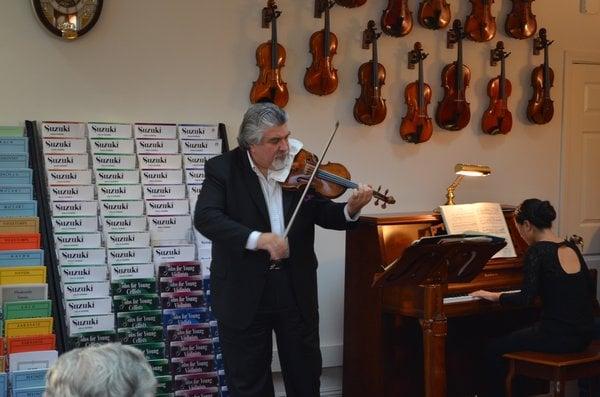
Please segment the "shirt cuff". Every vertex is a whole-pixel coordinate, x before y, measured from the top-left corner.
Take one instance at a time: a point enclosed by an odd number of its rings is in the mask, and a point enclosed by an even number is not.
[[[249,250],[257,250],[257,246],[259,237],[260,237],[261,233],[257,231],[252,231],[249,236],[247,240],[245,248]]]
[[[360,216],[361,211],[360,210],[353,216],[355,217],[350,217],[348,210],[348,206],[347,204],[344,206],[344,210],[343,210],[345,218],[347,222],[354,222],[358,220]]]

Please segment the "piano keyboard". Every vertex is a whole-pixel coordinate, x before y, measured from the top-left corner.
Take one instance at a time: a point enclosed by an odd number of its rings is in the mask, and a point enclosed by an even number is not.
[[[460,295],[456,296],[452,296],[443,298],[443,304],[447,304],[458,303],[480,300],[482,298],[475,297],[468,295]],[[522,291],[519,288],[515,290],[500,291],[503,293],[513,293]]]

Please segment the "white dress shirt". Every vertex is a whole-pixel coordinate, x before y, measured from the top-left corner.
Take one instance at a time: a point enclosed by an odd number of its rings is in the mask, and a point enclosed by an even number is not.
[[[289,150],[286,160],[286,165],[280,170],[268,170],[266,178],[254,163],[248,151],[247,153],[250,165],[258,178],[268,211],[272,233],[283,236],[285,229],[285,223],[283,211],[282,193],[281,182],[284,182],[289,174],[294,158],[303,146],[302,142],[292,138],[288,138]],[[248,238],[245,249],[256,250],[258,241],[261,234],[259,231],[252,231]],[[347,221],[356,221],[360,215],[360,210],[352,219],[348,213],[347,204],[344,208],[344,214]]]

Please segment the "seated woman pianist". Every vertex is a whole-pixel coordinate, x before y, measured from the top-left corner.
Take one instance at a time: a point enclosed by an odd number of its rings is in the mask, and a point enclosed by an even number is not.
[[[593,307],[595,287],[581,253],[575,243],[560,238],[551,231],[552,223],[556,217],[555,209],[549,202],[532,198],[526,200],[517,208],[515,216],[518,231],[529,247],[524,257],[523,270],[524,278],[520,292],[505,293],[480,290],[471,293],[472,296],[499,303],[503,306],[519,306],[531,304],[536,297],[541,298],[542,306],[540,321],[531,327],[518,330],[492,341],[486,350],[487,396],[504,396],[504,383],[507,367],[502,355],[506,353],[526,350],[553,353],[565,353],[582,351],[589,345],[593,336]]]

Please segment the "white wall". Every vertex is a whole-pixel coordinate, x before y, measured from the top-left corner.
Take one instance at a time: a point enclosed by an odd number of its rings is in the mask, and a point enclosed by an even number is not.
[[[444,192],[453,177],[453,165],[459,161],[491,165],[494,174],[480,181],[465,180],[457,192],[457,203],[488,200],[515,205],[526,197],[539,196],[558,203],[562,106],[563,51],[568,50],[600,51],[599,15],[580,15],[578,1],[550,0],[532,2],[539,26],[548,28],[548,37],[557,41],[550,47],[550,60],[556,76],[552,93],[556,111],[553,121],[541,127],[528,124],[524,113],[531,94],[530,71],[544,59],[531,53],[532,41],[509,39],[502,28],[512,2],[499,0],[492,6],[499,25],[497,38],[488,43],[465,42],[464,62],[472,68],[472,81],[468,92],[473,120],[463,132],[449,132],[436,128],[430,141],[419,146],[402,142],[397,131],[405,109],[403,94],[405,84],[417,78],[417,72],[406,68],[407,53],[418,40],[430,55],[425,64],[425,75],[434,92],[429,114],[434,115],[436,102],[441,99],[440,74],[443,65],[456,59],[456,50],[445,49],[446,31],[428,31],[417,25],[406,38],[381,37],[380,62],[388,69],[383,94],[387,99],[388,115],[384,123],[371,128],[355,123],[352,114],[354,99],[361,92],[355,75],[360,64],[370,58],[370,51],[361,50],[361,35],[369,18],[378,21],[387,1],[369,0],[365,6],[355,9],[336,7],[332,10],[332,31],[338,35],[339,48],[333,62],[339,70],[340,86],[332,96],[320,98],[306,93],[302,84],[304,70],[310,63],[308,40],[313,31],[321,29],[323,21],[313,18],[313,1],[280,0],[279,38],[288,53],[283,75],[290,92],[290,130],[312,151],[319,153],[337,119],[342,123],[327,159],[345,164],[357,181],[386,185],[398,201],[389,211],[399,212],[429,210],[442,203]],[[172,0],[106,0],[102,16],[93,31],[73,42],[64,42],[49,35],[35,19],[29,0],[3,0],[0,16],[0,124],[22,124],[24,119],[41,120],[184,122],[223,122],[228,126],[230,143],[234,141],[241,115],[248,105],[248,92],[257,75],[254,54],[257,44],[270,38],[270,32],[260,28],[260,11],[266,2],[261,0]],[[319,232],[317,248],[321,263],[320,271],[321,333],[326,365],[340,364],[343,330],[344,235],[338,232]],[[500,38],[512,54],[507,62],[507,75],[514,87],[509,101],[514,117],[513,131],[507,136],[486,136],[479,131],[481,114],[487,106],[486,86],[489,79],[499,73],[499,67],[489,68],[489,51]],[[463,20],[470,9],[468,1],[451,0],[452,13]],[[371,205],[365,213],[381,212]],[[418,2],[410,0],[414,11]]]

